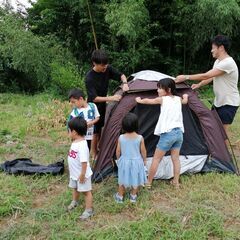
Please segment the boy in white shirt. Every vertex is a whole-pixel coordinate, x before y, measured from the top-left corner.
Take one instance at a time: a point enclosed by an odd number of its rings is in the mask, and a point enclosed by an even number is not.
[[[88,126],[87,132],[85,138],[87,140],[89,151],[91,151],[91,142],[93,138],[94,130],[94,125],[99,121],[100,115],[96,105],[94,103],[86,101],[84,93],[79,89],[71,89],[68,95],[69,101],[73,107],[73,109],[69,117],[69,121],[70,120],[75,117],[79,116],[83,118],[87,121],[87,128]],[[94,160],[95,158],[96,153],[93,153]]]
[[[79,197],[79,193],[82,192],[85,197],[85,210],[80,217],[81,220],[85,220],[93,216],[93,210],[92,205],[93,199],[91,191],[92,190],[91,179],[92,171],[89,162],[89,151],[85,137],[87,130],[87,123],[82,117],[76,117],[68,122],[69,132],[70,137],[72,141],[71,147],[68,156],[68,163],[70,176],[69,187],[73,189],[72,200],[71,204],[67,207],[69,212],[78,206]]]

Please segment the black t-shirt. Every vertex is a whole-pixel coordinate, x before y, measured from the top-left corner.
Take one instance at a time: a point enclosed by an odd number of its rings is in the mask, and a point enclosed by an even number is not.
[[[121,80],[121,75],[123,74],[119,72],[111,66],[109,64],[105,72],[97,72],[93,70],[93,69],[88,72],[86,76],[86,82],[85,80],[87,92],[89,102],[93,102],[94,99],[98,96],[102,97],[106,97],[107,95],[109,83],[110,78],[111,79],[119,81]]]

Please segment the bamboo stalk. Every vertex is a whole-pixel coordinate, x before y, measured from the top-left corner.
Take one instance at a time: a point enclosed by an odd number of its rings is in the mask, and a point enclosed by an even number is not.
[[[92,16],[90,8],[89,1],[87,0],[87,3],[89,15],[91,24],[92,31],[95,45],[95,48],[98,49],[97,38],[96,37],[96,33],[94,27]]]

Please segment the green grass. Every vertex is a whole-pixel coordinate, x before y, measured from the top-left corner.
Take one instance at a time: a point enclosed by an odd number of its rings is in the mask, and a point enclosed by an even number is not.
[[[182,186],[181,190],[175,190],[165,181],[154,181],[152,191],[141,189],[138,202],[134,205],[127,200],[121,205],[116,204],[113,200],[112,196],[117,187],[117,178],[111,178],[99,184],[94,184],[93,189],[95,216],[88,222],[79,222],[78,218],[84,207],[82,196],[80,206],[70,214],[66,212],[66,206],[71,202],[71,192],[68,187],[68,173],[61,176],[12,176],[0,172],[0,239],[187,239],[191,240],[212,239],[240,239],[240,209],[239,205],[240,193],[240,178],[236,175],[212,173],[181,176]],[[0,112],[0,162],[22,157],[29,157],[35,162],[47,164],[57,161],[61,158],[65,159],[70,143],[66,133],[65,121],[69,108],[68,103],[55,100],[49,95],[43,94],[32,96],[0,94],[0,107],[5,110]],[[240,130],[238,125],[240,114],[238,113],[232,128],[233,141],[237,142],[240,138]]]

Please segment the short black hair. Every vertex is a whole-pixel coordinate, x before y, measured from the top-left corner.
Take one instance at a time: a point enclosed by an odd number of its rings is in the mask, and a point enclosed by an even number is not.
[[[108,60],[109,61],[107,53],[103,50],[94,50],[92,54],[91,61],[97,64],[108,64]]]
[[[169,88],[171,89],[171,93],[174,95],[177,95],[176,90],[176,85],[174,80],[170,78],[166,78],[159,80],[157,84],[157,87],[163,89],[167,92],[169,92]]]
[[[230,49],[231,43],[230,39],[227,36],[223,35],[218,35],[214,37],[211,41],[211,43],[217,46],[217,47],[224,46],[225,51],[228,53]]]
[[[68,122],[68,126],[71,131],[75,130],[78,134],[78,135],[83,136],[85,136],[87,132],[87,123],[85,119],[81,117],[77,116],[79,117],[75,117]]]
[[[77,99],[78,100],[81,96],[84,100],[85,99],[85,95],[83,91],[82,90],[75,88],[77,89],[71,89],[69,92],[68,97],[69,101],[71,98]]]
[[[122,124],[122,128],[124,132],[129,132],[129,133],[133,132],[137,132],[138,130],[138,118],[136,114],[129,112],[131,113],[127,113],[127,114],[123,119]]]

